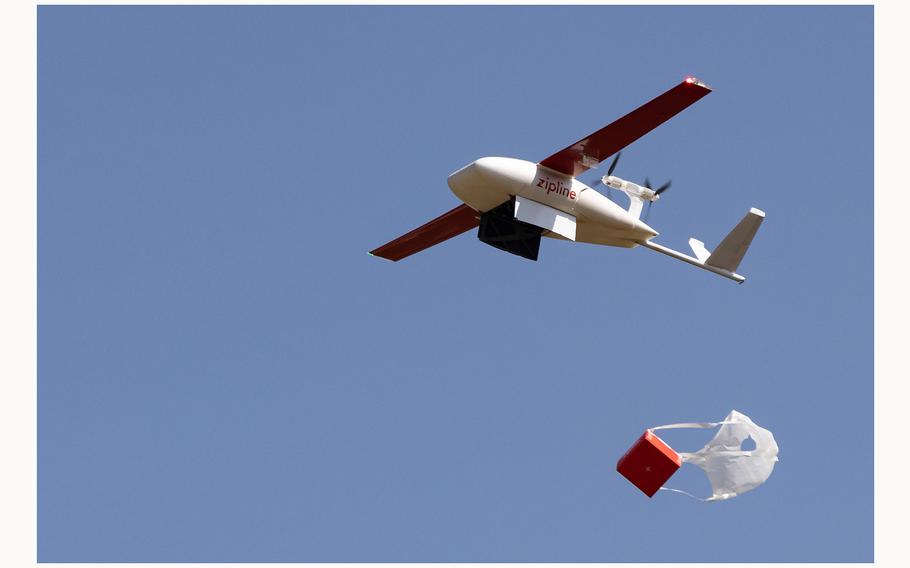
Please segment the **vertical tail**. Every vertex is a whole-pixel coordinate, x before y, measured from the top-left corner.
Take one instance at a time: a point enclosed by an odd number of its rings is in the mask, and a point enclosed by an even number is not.
[[[752,207],[750,210],[731,232],[725,237],[713,252],[704,260],[704,264],[734,273],[740,264],[753,239],[765,217],[765,212]],[[690,240],[690,244],[697,256],[706,251],[702,244],[701,251],[697,250]]]

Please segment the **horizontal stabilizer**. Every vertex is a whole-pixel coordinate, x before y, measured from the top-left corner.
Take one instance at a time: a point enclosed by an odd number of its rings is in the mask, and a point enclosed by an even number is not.
[[[690,248],[692,249],[696,256],[699,261],[703,263],[710,257],[711,253],[705,247],[703,242],[698,240],[694,238],[690,238],[689,241]]]
[[[705,264],[711,266],[732,272],[736,271],[760,226],[765,216],[764,212],[753,207],[737,225],[723,240],[705,261]]]

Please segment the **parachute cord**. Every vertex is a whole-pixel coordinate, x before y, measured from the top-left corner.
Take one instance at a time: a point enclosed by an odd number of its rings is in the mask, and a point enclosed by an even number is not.
[[[727,421],[700,423],[681,423],[671,424],[653,427],[648,429],[650,431],[669,429],[708,429],[723,425],[743,423],[743,421],[735,420]]]
[[[713,498],[701,498],[691,494],[685,491],[672,488],[662,487],[658,489],[661,491],[667,491],[674,492],[682,494],[699,501],[704,502],[713,501]]]

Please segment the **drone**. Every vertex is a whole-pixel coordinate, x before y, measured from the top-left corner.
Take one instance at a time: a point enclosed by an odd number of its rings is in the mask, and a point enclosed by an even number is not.
[[[613,175],[623,149],[711,92],[709,87],[694,77],[687,77],[684,81],[615,121],[537,163],[508,157],[482,157],[448,176],[448,187],[463,203],[433,220],[370,252],[373,256],[398,261],[474,228],[480,241],[514,255],[537,261],[541,237],[627,248],[644,247],[741,283],[746,279],[736,272],[765,216],[763,211],[752,207],[712,252],[694,237],[688,241],[695,257],[668,248],[653,241],[659,233],[645,223],[650,208],[670,186],[670,181],[654,189],[647,178],[642,185]],[[576,179],[579,175],[597,167],[614,155],[605,175],[590,186]],[[593,188],[600,185],[625,194],[629,201],[626,209]],[[641,217],[646,203],[648,210],[643,221]]]

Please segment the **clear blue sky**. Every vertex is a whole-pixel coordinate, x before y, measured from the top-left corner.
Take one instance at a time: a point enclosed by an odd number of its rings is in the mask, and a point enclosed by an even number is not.
[[[224,7],[216,8],[43,6],[38,8],[39,148],[39,561],[872,561],[873,543],[873,217],[873,13],[871,7]],[[544,240],[537,264],[499,251],[467,234],[395,265],[365,252],[457,205],[445,176],[474,159],[491,154],[539,160],[678,83],[692,73],[714,87],[714,93],[625,150],[616,174],[631,179],[675,182],[650,216],[663,244],[682,250],[692,235],[713,246],[752,205],[767,211],[767,219],[741,267],[743,286],[646,250],[627,250]],[[671,493],[648,499],[615,472],[615,462],[644,428],[668,422],[721,420],[734,407],[775,433],[781,460],[767,484],[732,501],[706,505]],[[711,490],[701,470],[685,465],[669,485],[706,495]],[[711,433],[671,432],[664,438],[679,450],[697,450]]]

